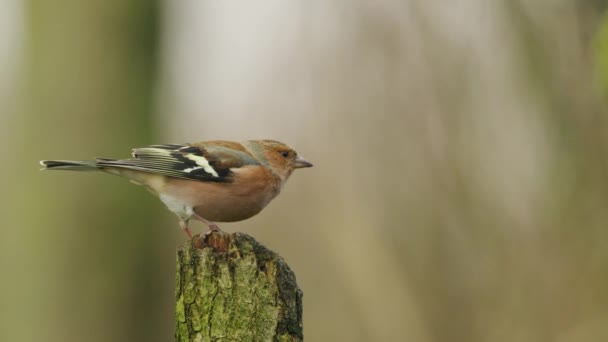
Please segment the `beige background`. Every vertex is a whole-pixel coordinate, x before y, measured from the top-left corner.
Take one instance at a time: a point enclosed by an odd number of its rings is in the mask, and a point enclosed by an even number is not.
[[[131,147],[155,143],[221,139],[271,138],[288,142],[316,166],[295,173],[282,194],[264,212],[248,221],[221,225],[226,231],[244,231],[281,254],[295,271],[304,293],[304,330],[307,341],[605,341],[608,336],[607,213],[608,198],[607,123],[596,48],[604,4],[600,1],[353,1],[347,3],[264,1],[259,2],[169,1],[158,3],[141,0],[30,2],[0,0],[0,138],[2,161],[0,212],[0,341],[172,341],[175,248],[186,240],[174,216],[145,191],[117,178],[93,174],[38,172],[36,162],[45,158],[127,157]]]

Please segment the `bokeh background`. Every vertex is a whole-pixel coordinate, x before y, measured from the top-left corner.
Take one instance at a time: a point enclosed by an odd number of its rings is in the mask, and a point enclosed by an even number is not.
[[[607,341],[608,337],[608,122],[605,103],[608,93],[608,28],[606,0],[470,0],[452,1],[396,0],[333,2],[322,1],[72,0],[42,1],[0,0],[0,341],[172,341],[175,249],[186,241],[174,218],[155,197],[121,179],[92,173],[38,172],[39,159],[85,159],[93,157],[128,157],[131,148],[156,143],[206,140],[272,138],[290,143],[316,166],[296,172],[279,198],[259,215],[245,222],[221,225],[224,230],[246,232],[283,256],[292,267],[304,292],[304,329],[306,341],[484,341]]]

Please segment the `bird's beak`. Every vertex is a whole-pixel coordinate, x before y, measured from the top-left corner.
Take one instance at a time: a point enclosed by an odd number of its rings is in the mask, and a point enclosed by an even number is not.
[[[295,168],[303,168],[312,167],[313,165],[313,164],[304,159],[300,156],[298,156],[295,161]]]

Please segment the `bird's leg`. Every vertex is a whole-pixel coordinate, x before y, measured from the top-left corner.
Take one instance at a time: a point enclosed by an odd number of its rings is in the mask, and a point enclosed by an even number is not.
[[[187,222],[185,221],[181,221],[179,222],[180,226],[188,236],[191,240],[192,238],[192,234],[188,227],[187,226]]]
[[[210,230],[209,231],[208,233],[215,231],[217,232],[221,232],[221,230],[216,224],[212,222],[207,220],[199,215],[195,212],[194,214],[193,212],[194,217],[202,222],[208,226]]]

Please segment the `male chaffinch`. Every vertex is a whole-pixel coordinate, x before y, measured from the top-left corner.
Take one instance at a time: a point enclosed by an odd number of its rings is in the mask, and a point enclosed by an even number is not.
[[[243,142],[219,141],[198,142],[191,144],[175,144],[155,145],[133,149],[131,159],[114,159],[98,158],[88,161],[52,160],[44,160],[40,162],[44,169],[59,170],[94,171],[98,170],[128,178],[131,182],[145,187],[159,198],[180,220],[179,224],[191,239],[192,234],[188,227],[188,223],[191,218],[197,219],[209,226],[210,230],[220,230],[214,222],[233,222],[247,219],[259,213],[279,192],[293,171],[298,168],[310,167],[314,165],[300,157],[294,149],[280,142],[272,140],[252,140]]]

